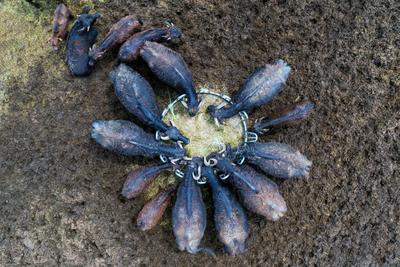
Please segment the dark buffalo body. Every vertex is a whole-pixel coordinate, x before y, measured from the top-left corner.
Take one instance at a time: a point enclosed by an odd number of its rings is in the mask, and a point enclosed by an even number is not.
[[[92,71],[93,67],[89,65],[89,50],[95,42],[98,33],[96,29],[92,27],[99,15],[98,13],[94,14],[81,14],[75,23],[68,37],[67,47],[66,52],[66,60],[72,74],[80,77],[84,76],[88,76]]]
[[[180,184],[177,191],[177,196],[175,204],[173,208],[172,218],[173,230],[179,249],[188,251],[190,253],[197,253],[199,250],[199,246],[204,234],[206,226],[206,209],[202,197],[201,191],[195,180],[193,178],[192,174],[196,170],[198,165],[193,162],[191,162],[186,169],[183,181]]]
[[[172,185],[167,188],[159,192],[152,200],[145,204],[145,205],[140,212],[137,218],[136,225],[140,230],[145,231],[152,229],[160,220],[166,209],[170,203],[173,195],[177,186]]]
[[[90,58],[89,63],[90,65],[94,65],[96,61],[103,57],[105,53],[116,48],[122,44],[130,37],[136,32],[140,31],[142,26],[142,22],[134,16],[130,15],[123,18],[115,24],[113,26],[108,33],[105,38],[101,41],[99,46],[94,46],[89,54]]]
[[[270,220],[275,221],[282,217],[287,210],[286,204],[278,189],[277,185],[267,177],[257,172],[248,166],[238,166],[234,165],[226,159],[220,158],[219,157],[217,167],[230,175],[227,180],[236,190],[239,196],[241,203],[249,210],[265,217]]]
[[[121,47],[119,51],[118,57],[119,61],[127,63],[136,60],[139,55],[140,50],[146,41],[159,42],[163,42],[172,40],[180,38],[182,34],[181,30],[175,26],[170,26],[172,27],[156,28],[149,29],[135,34],[128,39]]]
[[[208,110],[211,116],[221,121],[236,115],[241,111],[251,112],[256,107],[263,105],[273,99],[281,90],[289,75],[291,68],[282,60],[278,60],[272,64],[267,64],[254,71],[246,80],[241,88],[233,98],[233,103],[231,106],[218,109],[214,106],[209,106]]]
[[[249,163],[256,166],[262,170],[267,174],[277,177],[286,179],[296,177],[308,176],[313,163],[297,150],[288,145],[275,142],[262,143],[258,142],[255,143],[250,143],[245,146],[240,153],[244,155]]]
[[[255,186],[247,177],[247,176],[240,175],[238,171],[239,167],[233,164],[231,160],[227,157],[225,157],[217,154],[212,156],[213,158],[217,159],[217,163],[216,165],[217,167],[222,173],[230,175],[236,175],[236,178],[241,180],[243,184],[245,184],[249,190],[250,190],[256,193],[258,192],[256,187]]]
[[[178,91],[185,92],[188,100],[188,111],[191,116],[193,116],[197,113],[199,104],[196,92],[194,86],[192,76],[187,65],[181,56],[181,55],[169,48],[157,43],[147,41],[140,51],[140,55],[147,64],[151,70],[157,77],[157,78],[173,88],[177,89]]]
[[[148,82],[137,72],[125,64],[121,64],[111,72],[111,79],[113,83],[114,89],[117,96],[126,109],[137,117],[142,121],[155,129],[159,130],[167,135],[171,139],[181,141],[186,144],[190,141],[181,134],[177,128],[166,125],[162,120],[160,110],[156,101],[156,97],[152,88]]]
[[[237,255],[243,253],[246,249],[246,243],[249,233],[249,226],[245,212],[234,196],[228,189],[221,185],[216,176],[215,176],[211,167],[203,167],[203,174],[207,179],[212,189],[214,208],[214,222],[217,233],[218,239],[224,244],[225,248],[230,255]]]
[[[72,15],[69,9],[63,4],[59,4],[56,8],[54,14],[53,24],[52,37],[50,38],[50,42],[54,50],[58,50],[60,40],[64,40],[67,36],[69,20],[70,21],[72,17]]]
[[[128,176],[123,186],[121,195],[122,194],[125,198],[129,199],[137,197],[162,171],[169,170],[173,170],[173,165],[170,163],[163,163],[165,164],[151,165],[145,166],[131,172]]]
[[[161,154],[169,157],[178,158],[185,156],[185,151],[176,144],[164,144],[155,140],[154,136],[146,132],[135,124],[131,122],[122,120],[103,121],[99,120],[92,123],[92,130],[91,134],[92,138],[104,148],[119,154],[129,156],[136,156],[155,157],[161,155]]]
[[[277,116],[273,118],[269,119],[263,119],[255,123],[255,124],[252,130],[253,131],[259,134],[265,133],[273,128],[290,124],[294,124],[303,120],[309,115],[314,108],[315,104],[312,102],[308,101],[303,103],[302,103],[295,106],[287,109],[283,111]]]

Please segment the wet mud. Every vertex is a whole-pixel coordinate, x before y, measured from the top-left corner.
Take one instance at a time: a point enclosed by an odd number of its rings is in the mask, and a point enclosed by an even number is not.
[[[284,181],[276,180],[288,207],[287,214],[276,223],[248,212],[250,231],[247,253],[236,257],[227,256],[218,242],[212,222],[211,192],[208,187],[203,188],[208,216],[204,245],[217,251],[216,259],[201,253],[193,255],[179,251],[172,232],[170,206],[159,225],[147,233],[136,229],[135,219],[147,199],[145,195],[129,201],[121,200],[120,191],[127,174],[140,165],[157,161],[117,156],[103,149],[89,138],[92,120],[128,119],[143,125],[126,111],[115,96],[109,77],[117,51],[105,55],[88,78],[73,78],[64,62],[63,46],[58,52],[53,52],[49,44],[39,46],[43,53],[23,53],[29,48],[19,41],[14,47],[3,33],[0,37],[1,49],[13,52],[16,56],[0,62],[7,67],[7,80],[0,81],[0,265],[127,266],[342,266],[365,266],[400,265],[400,94],[400,7],[397,1],[298,1],[273,0],[269,1],[120,1],[93,1],[95,10],[103,14],[96,24],[100,40],[121,17],[130,14],[139,16],[146,28],[161,26],[168,18],[183,30],[184,36],[181,43],[168,45],[183,56],[192,72],[196,88],[204,86],[232,95],[255,68],[281,57],[294,68],[283,90],[275,100],[254,111],[251,118],[270,116],[284,107],[310,100],[316,103],[316,111],[302,124],[284,128],[262,137],[262,141],[273,140],[293,146],[314,162],[309,179]],[[176,92],[155,79],[142,61],[139,68],[155,90],[161,108],[176,97]],[[37,17],[43,30],[51,29],[52,19],[41,19],[41,13],[52,15],[57,1],[26,1],[35,12],[28,16]],[[51,35],[49,30],[48,36],[37,38],[37,42],[46,42]],[[32,55],[36,57],[22,59],[17,55]],[[75,6],[71,8],[75,14],[80,8]],[[17,66],[24,67],[23,72],[18,72]],[[64,1],[68,4],[80,1]]]

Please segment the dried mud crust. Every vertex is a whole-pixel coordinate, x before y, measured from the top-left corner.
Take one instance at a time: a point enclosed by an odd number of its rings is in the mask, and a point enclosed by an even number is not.
[[[165,19],[171,19],[184,31],[184,42],[172,47],[182,54],[192,71],[197,87],[209,84],[211,88],[227,88],[222,92],[231,96],[250,72],[260,65],[283,57],[294,69],[283,92],[270,104],[255,111],[251,118],[267,116],[282,107],[309,98],[317,103],[317,111],[304,123],[261,138],[281,141],[297,148],[314,162],[310,178],[279,183],[290,210],[280,221],[273,223],[249,213],[251,231],[246,254],[233,258],[222,253],[222,246],[217,242],[211,221],[212,208],[208,189],[204,188],[209,216],[204,244],[218,251],[216,258],[179,252],[172,234],[169,209],[161,225],[147,233],[136,231],[133,220],[146,200],[145,196],[128,202],[120,201],[119,191],[127,172],[149,160],[138,158],[132,159],[113,155],[97,146],[89,137],[90,125],[93,119],[134,119],[123,108],[114,95],[108,75],[114,63],[111,55],[102,60],[88,79],[72,78],[64,65],[62,52],[55,54],[49,49],[47,57],[41,57],[31,64],[28,83],[0,83],[2,106],[6,101],[7,109],[0,109],[0,265],[75,265],[174,266],[313,265],[400,265],[400,232],[398,208],[400,204],[399,141],[400,100],[399,59],[399,8],[396,1],[158,1],[127,1],[120,0],[94,4],[102,16],[98,24],[101,39],[114,21],[129,13],[138,14],[147,26],[158,25]],[[151,77],[145,67],[140,67],[156,90],[162,107],[177,94]],[[58,74],[48,69],[49,63],[54,63]],[[51,20],[42,26],[50,27]]]

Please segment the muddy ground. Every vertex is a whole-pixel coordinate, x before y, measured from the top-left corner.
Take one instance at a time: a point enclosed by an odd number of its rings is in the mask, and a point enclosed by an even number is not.
[[[116,156],[98,147],[89,137],[90,125],[94,119],[131,119],[114,95],[107,75],[114,64],[112,55],[102,61],[90,77],[82,79],[72,78],[63,63],[63,52],[54,53],[44,44],[45,53],[29,64],[26,83],[17,75],[7,82],[0,83],[2,100],[0,134],[0,265],[129,266],[227,266],[259,265],[263,266],[312,265],[361,266],[400,265],[400,167],[400,52],[400,7],[397,1],[148,1],[114,1],[95,1],[95,9],[103,14],[97,25],[103,37],[112,22],[129,12],[140,16],[147,26],[160,24],[166,19],[171,19],[184,30],[183,43],[171,46],[183,55],[192,70],[197,86],[204,85],[233,94],[248,74],[261,64],[280,58],[287,60],[294,68],[283,93],[269,105],[255,111],[252,118],[269,115],[281,107],[305,99],[310,99],[317,103],[316,111],[305,123],[264,137],[287,143],[299,149],[315,163],[309,179],[282,182],[280,187],[289,207],[288,213],[280,221],[273,223],[253,214],[249,214],[251,229],[247,252],[241,256],[231,257],[223,254],[222,247],[216,240],[212,222],[208,225],[204,244],[216,250],[216,259],[203,254],[192,255],[178,251],[171,229],[170,208],[161,225],[146,234],[135,229],[134,219],[146,197],[126,202],[119,197],[119,191],[127,173],[145,160]],[[176,93],[151,78],[161,102],[166,103]],[[51,12],[38,1],[31,1],[36,12]],[[40,25],[46,29],[50,27],[51,20],[43,20]],[[207,199],[209,216],[211,222],[212,209]]]

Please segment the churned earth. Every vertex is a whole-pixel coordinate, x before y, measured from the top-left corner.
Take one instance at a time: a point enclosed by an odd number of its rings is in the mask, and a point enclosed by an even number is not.
[[[237,258],[224,254],[212,225],[212,209],[208,187],[204,187],[209,222],[203,244],[217,252],[216,259],[204,254],[193,255],[178,251],[171,228],[170,209],[155,229],[143,234],[135,228],[134,219],[141,207],[162,185],[157,183],[142,196],[132,201],[123,201],[118,194],[128,171],[153,160],[117,156],[99,147],[89,136],[91,122],[96,119],[131,119],[138,123],[121,105],[114,94],[108,75],[115,62],[112,54],[99,63],[90,77],[82,79],[72,77],[63,61],[63,51],[53,52],[46,42],[50,34],[52,13],[58,1],[30,0],[0,1],[0,265],[88,266],[241,266],[245,265],[278,266],[330,265],[391,266],[400,265],[400,51],[400,6],[398,1],[293,1],[289,0],[253,1],[142,1],[118,0],[112,1],[65,1],[75,14],[87,3],[103,14],[97,24],[101,38],[112,24],[126,14],[137,14],[148,27],[161,25],[164,20],[170,19],[184,31],[183,42],[170,46],[182,54],[192,71],[197,87],[220,88],[221,92],[231,96],[256,67],[279,58],[285,59],[293,68],[285,89],[273,102],[255,111],[251,118],[271,115],[282,107],[308,99],[316,103],[316,111],[302,124],[262,137],[264,141],[272,139],[292,145],[310,158],[314,164],[309,179],[279,182],[282,193],[288,204],[288,213],[279,222],[270,222],[254,214],[248,214],[251,228],[247,252]],[[151,76],[140,60],[137,64],[155,89],[161,106],[167,105],[177,94]]]

